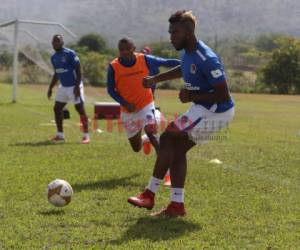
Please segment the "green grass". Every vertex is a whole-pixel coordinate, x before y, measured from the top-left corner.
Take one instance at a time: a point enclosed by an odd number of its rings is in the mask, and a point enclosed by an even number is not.
[[[81,135],[77,124],[79,118],[70,105],[72,119],[66,122],[65,132],[67,143],[59,145],[51,145],[46,140],[56,132],[54,126],[45,126],[53,119],[52,110],[52,102],[47,101],[45,97],[46,86],[21,86],[19,93],[20,101],[16,104],[10,104],[11,89],[9,85],[0,84],[0,216],[0,249],[165,249],[300,249],[300,138],[296,135],[300,129],[300,97],[294,96],[236,95],[236,117],[229,130],[224,133],[225,139],[194,148],[188,155],[188,173],[186,187],[186,203],[188,215],[184,219],[161,220],[149,218],[149,211],[134,208],[127,204],[127,197],[138,193],[145,186],[151,174],[155,158],[153,154],[149,157],[131,152],[124,133],[118,133],[115,128],[114,133],[92,134],[92,142],[89,146],[79,144]],[[57,177],[71,182],[75,192],[72,202],[66,207],[61,209],[55,208],[47,202],[45,191],[48,183]],[[189,106],[178,103],[176,91],[158,91],[157,102],[169,117],[184,111]],[[159,190],[155,210],[167,204],[170,195],[167,187]],[[88,89],[89,103],[93,100],[109,100],[104,90]],[[223,165],[209,165],[209,159],[217,158],[223,161]],[[92,104],[88,104],[88,112],[92,114]],[[102,121],[99,126],[105,131],[105,125]]]

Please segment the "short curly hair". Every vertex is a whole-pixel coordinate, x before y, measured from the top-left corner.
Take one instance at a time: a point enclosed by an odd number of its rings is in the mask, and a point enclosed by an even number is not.
[[[61,34],[57,34],[53,35],[53,38],[52,39],[58,38],[59,40],[63,40],[63,35]]]
[[[129,44],[133,46],[135,46],[134,40],[131,38],[126,36],[126,37],[121,38],[118,42],[119,45],[123,43],[125,43]]]
[[[196,22],[196,18],[193,14],[192,11],[180,10],[179,10],[170,16],[169,20],[168,20],[170,24],[179,23],[185,24],[187,28],[193,31],[195,30]]]

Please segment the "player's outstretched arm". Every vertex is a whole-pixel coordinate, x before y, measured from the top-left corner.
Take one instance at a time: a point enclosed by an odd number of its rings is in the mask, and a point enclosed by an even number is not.
[[[145,55],[145,58],[148,66],[151,72],[151,69],[156,69],[162,67],[173,68],[179,65],[180,65],[181,61],[177,59],[166,59],[161,57],[157,57],[152,55]]]
[[[52,78],[51,82],[48,89],[47,95],[48,99],[50,99],[52,95],[52,91],[53,87],[57,84],[58,80],[57,74],[55,72]]]
[[[153,85],[163,81],[166,81],[179,78],[182,77],[181,65],[179,65],[166,72],[153,76],[149,76],[145,78],[144,79],[143,83],[144,87],[149,88]]]

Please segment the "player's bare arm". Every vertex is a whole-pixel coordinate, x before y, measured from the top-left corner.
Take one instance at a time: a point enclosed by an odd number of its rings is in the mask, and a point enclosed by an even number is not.
[[[75,69],[76,77],[76,81],[74,89],[74,94],[76,98],[80,96],[80,85],[82,77],[81,68],[80,64],[78,64]]]
[[[55,72],[52,78],[51,82],[48,89],[47,95],[48,99],[50,99],[52,95],[52,91],[53,87],[57,84],[58,80],[57,74]]]
[[[179,65],[166,72],[153,76],[149,76],[145,78],[144,79],[143,84],[145,88],[152,88],[150,87],[160,82],[169,80],[176,79],[182,77],[182,75],[181,66]]]
[[[189,90],[182,88],[179,94],[179,98],[182,103],[195,102],[211,102],[222,103],[227,101],[230,100],[230,96],[226,82],[221,82],[223,83],[216,84],[214,87],[215,92],[209,93],[196,93]]]

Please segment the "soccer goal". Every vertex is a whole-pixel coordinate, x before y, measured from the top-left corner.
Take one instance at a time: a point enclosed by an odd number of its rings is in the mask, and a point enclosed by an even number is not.
[[[6,70],[12,82],[13,89],[12,98],[12,102],[17,102],[17,88],[20,81],[25,83],[40,83],[44,81],[48,81],[53,73],[53,70],[50,63],[50,58],[52,51],[51,41],[54,34],[62,34],[64,37],[65,43],[71,43],[75,41],[77,37],[72,31],[60,23],[28,20],[21,20],[17,19],[0,24],[0,54],[4,53],[12,58],[6,64],[12,64],[7,66]]]

